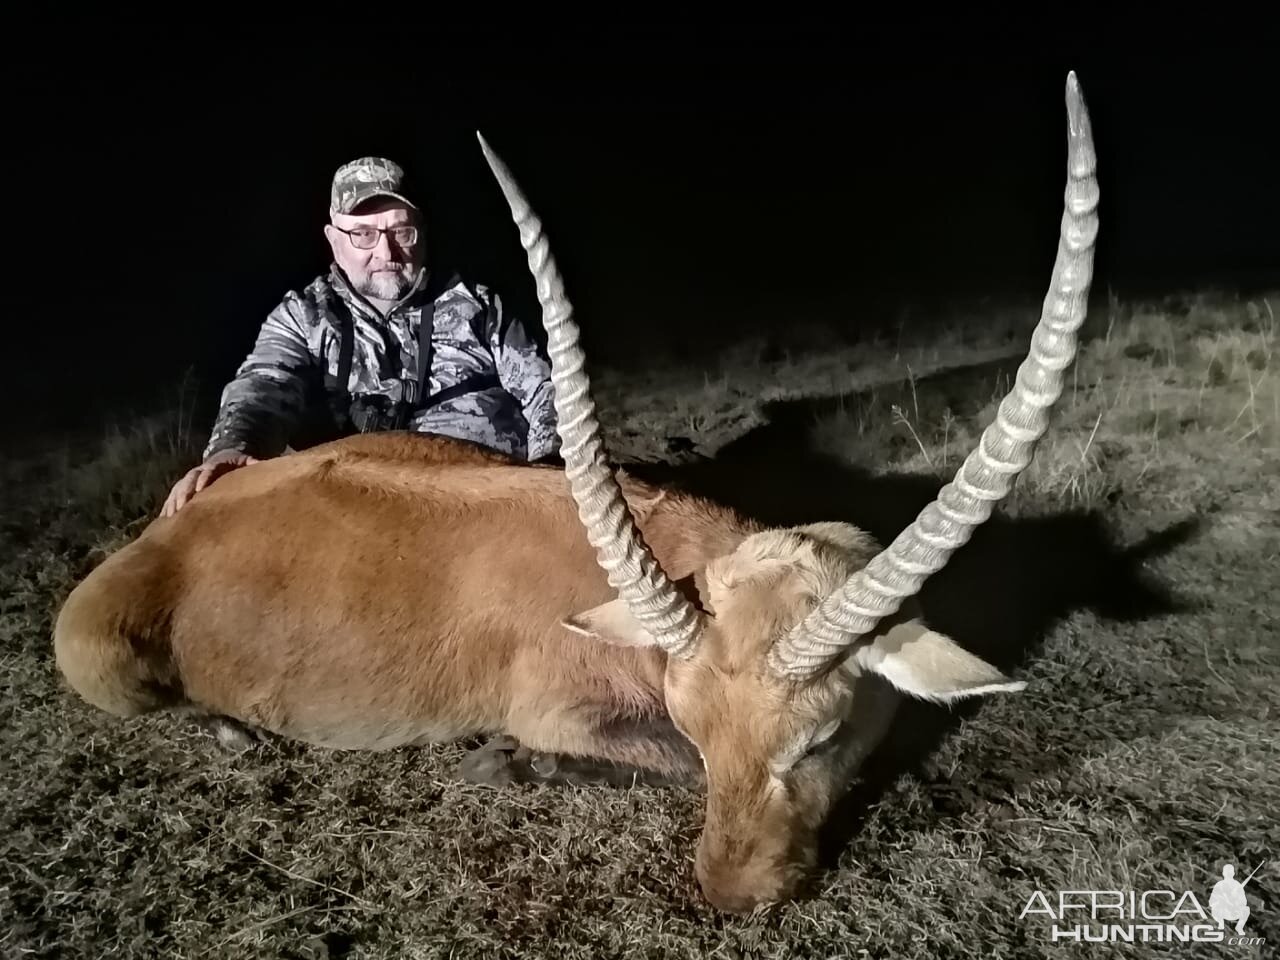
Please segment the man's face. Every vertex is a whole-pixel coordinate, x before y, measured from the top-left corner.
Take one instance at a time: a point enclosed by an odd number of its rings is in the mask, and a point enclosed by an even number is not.
[[[335,261],[344,271],[356,290],[365,296],[376,300],[393,301],[400,299],[413,287],[424,264],[426,247],[424,226],[418,213],[403,203],[391,198],[372,200],[352,215],[334,214],[325,229]],[[386,232],[369,234],[370,230],[388,231],[398,227],[416,227],[417,235],[413,243],[398,243],[395,234]],[[373,247],[361,249],[371,241]],[[355,231],[353,235],[342,231]]]

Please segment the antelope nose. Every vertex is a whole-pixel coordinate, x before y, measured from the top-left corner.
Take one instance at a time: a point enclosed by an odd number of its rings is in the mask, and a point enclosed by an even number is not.
[[[764,902],[761,898],[753,896],[730,886],[723,886],[717,881],[710,878],[701,878],[700,883],[703,894],[711,905],[721,911],[738,914],[750,913],[754,908]]]

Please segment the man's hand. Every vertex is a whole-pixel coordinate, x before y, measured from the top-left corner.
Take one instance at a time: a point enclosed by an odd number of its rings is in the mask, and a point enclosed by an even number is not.
[[[259,462],[257,458],[235,450],[223,450],[209,457],[205,462],[191,470],[175,484],[165,502],[161,512],[162,517],[172,517],[197,493],[214,481],[217,477],[233,469]]]

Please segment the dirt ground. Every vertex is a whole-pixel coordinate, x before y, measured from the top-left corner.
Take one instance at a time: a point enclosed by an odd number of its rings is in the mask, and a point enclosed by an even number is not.
[[[188,721],[160,716],[119,723],[89,708],[63,687],[51,661],[50,628],[60,602],[76,581],[153,517],[170,483],[196,459],[205,426],[179,411],[6,462],[0,609],[0,955],[7,957],[659,957],[890,956],[895,957],[1268,956],[1280,941],[1280,630],[1280,398],[1274,354],[1280,296],[1245,298],[1210,293],[1152,303],[1102,303],[1038,458],[1000,512],[925,589],[925,612],[939,627],[1029,682],[1027,691],[952,710],[915,704],[866,768],[830,827],[830,861],[805,899],[738,918],[715,913],[698,894],[691,861],[702,818],[700,796],[680,789],[511,787],[499,792],[462,783],[453,771],[468,742],[365,756],[270,742],[233,756]],[[749,342],[711,366],[594,377],[614,456],[718,494],[766,520],[848,519],[891,539],[952,474],[989,420],[1024,352],[1037,304],[1011,318],[959,317],[947,335],[807,349]],[[1247,944],[1074,944],[1050,939],[1058,908],[1061,891],[1189,891],[1204,907],[1225,863],[1250,880]]]

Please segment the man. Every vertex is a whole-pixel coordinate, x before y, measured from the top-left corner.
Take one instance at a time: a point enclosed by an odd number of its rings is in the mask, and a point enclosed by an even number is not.
[[[425,216],[420,206],[409,198],[403,168],[386,158],[365,157],[340,166],[331,182],[330,221],[324,229],[334,257],[328,275],[318,277],[300,293],[291,290],[265,320],[254,347],[224,391],[202,462],[174,485],[161,513],[169,517],[222,473],[298,447],[354,432],[399,429],[446,435],[475,442],[529,461],[552,459],[559,450],[549,363],[520,322],[505,313],[498,295],[428,266]]]

